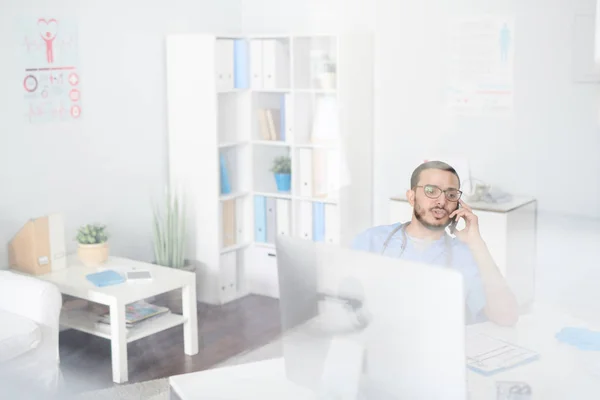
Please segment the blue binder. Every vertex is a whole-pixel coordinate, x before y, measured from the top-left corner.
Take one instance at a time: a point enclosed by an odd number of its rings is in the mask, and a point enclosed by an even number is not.
[[[220,172],[221,194],[227,194],[231,193],[231,188],[226,164],[225,159],[223,154],[220,154]]]
[[[114,270],[108,270],[100,272],[86,275],[86,279],[93,283],[96,287],[102,287],[119,284],[125,281],[125,278]]]
[[[325,210],[324,203],[316,202],[313,205],[313,240],[316,242],[321,242],[325,240]]]
[[[266,198],[263,196],[255,196],[254,199],[255,230],[255,241],[257,242],[266,243],[267,241],[266,228],[267,230],[266,211]]]
[[[246,40],[240,39],[235,39],[234,42],[234,87],[238,89],[245,89],[249,88],[249,57],[248,44]]]

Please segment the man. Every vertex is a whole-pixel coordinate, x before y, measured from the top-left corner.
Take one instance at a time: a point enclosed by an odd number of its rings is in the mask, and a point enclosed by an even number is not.
[[[461,200],[460,179],[454,168],[440,161],[429,161],[416,168],[411,177],[411,189],[407,191],[406,196],[414,211],[411,221],[406,224],[396,224],[375,227],[367,230],[356,237],[352,246],[355,250],[363,250],[414,261],[450,267],[460,271],[463,275],[467,292],[466,297],[467,322],[475,322],[486,318],[500,325],[507,326],[514,325],[518,319],[518,306],[515,298],[498,269],[479,231],[478,219],[470,207]],[[454,231],[455,238],[445,233],[445,229],[455,220],[465,220],[465,229]]]

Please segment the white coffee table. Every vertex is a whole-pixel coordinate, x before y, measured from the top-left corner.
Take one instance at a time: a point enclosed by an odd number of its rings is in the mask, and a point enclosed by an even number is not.
[[[97,323],[98,316],[86,309],[62,310],[60,320],[60,325],[111,340],[113,379],[114,383],[123,383],[128,381],[127,344],[134,341],[173,327],[182,324],[184,332],[184,350],[186,355],[194,355],[198,353],[198,335],[196,293],[196,277],[194,273],[118,257],[109,257],[108,261],[100,267],[86,267],[74,256],[68,256],[66,269],[38,276],[36,277],[55,284],[63,294],[109,306],[110,312],[110,325]],[[136,327],[126,329],[125,305],[177,289],[182,289],[182,316],[173,312],[141,322]],[[123,273],[128,270],[149,270],[153,276],[152,282],[136,283],[124,283],[103,287],[97,287],[86,279],[86,275],[108,269]]]

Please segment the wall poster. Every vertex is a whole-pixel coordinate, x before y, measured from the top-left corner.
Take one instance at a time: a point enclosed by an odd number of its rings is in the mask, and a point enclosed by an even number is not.
[[[513,108],[513,75],[515,39],[514,19],[509,17],[487,16],[483,17],[453,19],[450,23],[450,30],[447,37],[449,41],[447,49],[448,81],[446,104],[447,111],[451,114],[460,115],[511,115]]]
[[[36,18],[22,18],[21,23],[22,34],[19,39],[22,57],[22,84],[25,104],[24,114],[25,120],[31,123],[40,123],[70,121],[80,119],[82,110],[81,105],[81,81],[78,56],[78,34],[76,20],[43,16]]]

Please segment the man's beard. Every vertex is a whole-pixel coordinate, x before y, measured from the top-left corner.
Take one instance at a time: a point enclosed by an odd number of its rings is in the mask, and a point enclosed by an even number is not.
[[[450,218],[446,223],[438,224],[431,224],[425,220],[425,215],[427,211],[416,204],[413,212],[416,218],[422,225],[428,229],[435,231],[445,230],[445,228],[452,222]],[[438,207],[436,207],[432,209],[441,209]],[[449,211],[444,209],[447,213]]]

